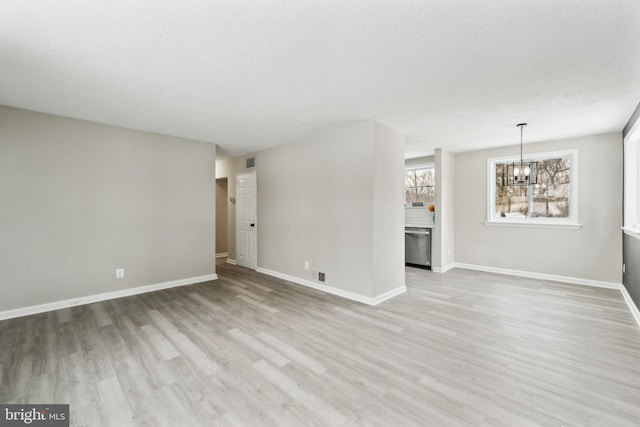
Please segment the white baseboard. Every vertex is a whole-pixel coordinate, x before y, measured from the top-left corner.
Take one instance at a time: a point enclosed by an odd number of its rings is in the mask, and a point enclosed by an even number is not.
[[[639,327],[640,325],[640,311],[637,306],[632,299],[626,288],[622,285],[621,292],[628,306],[638,325]]]
[[[368,304],[374,306],[379,304],[394,297],[403,293],[407,291],[407,289],[405,285],[398,287],[376,297],[371,298],[371,302]]]
[[[226,252],[222,253],[218,253],[216,254],[216,258],[221,258],[228,257],[228,253]]]
[[[436,272],[437,273],[445,273],[450,270],[456,267],[456,265],[455,263],[451,263],[443,267],[432,267],[432,271]]]
[[[235,259],[227,258],[227,263],[233,265],[237,265],[237,263]]]
[[[210,274],[208,275],[200,276],[148,285],[81,297],[26,307],[4,311],[0,312],[0,320],[4,320],[14,318],[56,310],[64,308],[88,304],[113,299],[135,295],[159,290],[215,280],[218,278],[217,274]]]
[[[573,277],[549,274],[501,268],[460,263],[454,263],[455,268],[460,268],[487,272],[508,275],[554,281],[574,284],[620,290],[623,287],[621,283],[609,282]]]
[[[368,297],[360,294],[321,284],[305,279],[300,278],[286,274],[263,268],[257,266],[256,271],[265,274],[285,280],[324,292],[373,306],[402,293],[406,291],[406,286],[401,286],[397,288],[376,297]]]

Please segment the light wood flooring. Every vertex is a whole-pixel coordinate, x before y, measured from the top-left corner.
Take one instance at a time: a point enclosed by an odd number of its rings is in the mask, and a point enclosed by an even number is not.
[[[408,292],[373,308],[227,264],[218,264],[219,280],[0,322],[0,403],[70,403],[72,426],[156,426],[640,426],[640,330],[618,291],[459,270],[441,274],[409,268],[406,273]]]

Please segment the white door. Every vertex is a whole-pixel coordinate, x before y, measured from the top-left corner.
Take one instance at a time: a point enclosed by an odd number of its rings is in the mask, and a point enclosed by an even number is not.
[[[255,270],[257,265],[256,260],[257,225],[256,220],[257,215],[256,200],[256,172],[238,174],[236,177],[236,259],[238,265]]]

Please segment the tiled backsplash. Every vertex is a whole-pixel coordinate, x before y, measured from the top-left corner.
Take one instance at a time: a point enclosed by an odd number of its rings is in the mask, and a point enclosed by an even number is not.
[[[427,206],[423,206],[421,207],[405,207],[405,224],[418,226],[423,225],[433,225],[433,213],[428,211]]]

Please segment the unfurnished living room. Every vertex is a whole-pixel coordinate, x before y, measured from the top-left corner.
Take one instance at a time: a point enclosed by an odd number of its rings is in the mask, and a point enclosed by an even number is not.
[[[636,0],[343,0],[294,1],[172,0],[88,0],[82,1],[2,0],[0,12],[0,426],[486,426],[640,426],[640,3]]]

